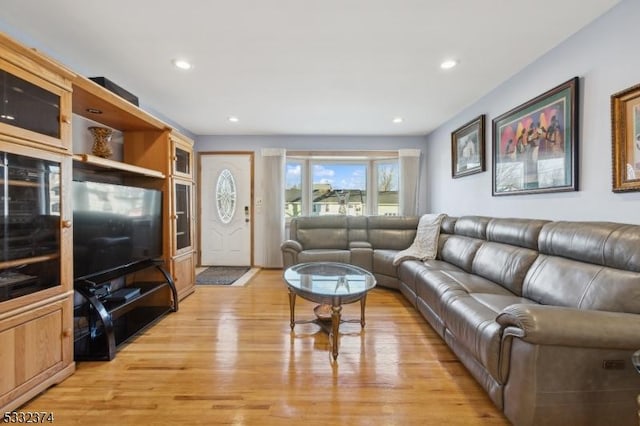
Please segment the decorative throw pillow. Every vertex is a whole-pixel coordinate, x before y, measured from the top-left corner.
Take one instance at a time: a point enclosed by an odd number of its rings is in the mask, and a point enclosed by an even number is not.
[[[443,214],[426,214],[421,217],[417,228],[417,232],[414,241],[410,247],[397,253],[393,261],[393,265],[399,265],[402,261],[411,259],[420,260],[435,259],[437,252],[441,221],[447,215]]]

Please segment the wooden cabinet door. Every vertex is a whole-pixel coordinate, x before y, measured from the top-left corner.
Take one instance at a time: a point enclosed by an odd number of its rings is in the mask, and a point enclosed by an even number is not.
[[[5,407],[17,398],[45,383],[50,378],[72,363],[72,349],[71,341],[73,334],[73,327],[71,320],[72,301],[70,295],[65,298],[27,312],[0,320],[0,407]]]
[[[178,295],[178,298],[181,300],[188,295],[194,292],[195,288],[195,272],[194,255],[191,253],[177,257],[172,260],[174,281]]]
[[[175,256],[193,252],[193,236],[194,232],[193,225],[193,186],[191,182],[174,179],[173,190],[173,213],[172,217],[173,221],[173,255]]]
[[[4,202],[0,208],[0,214],[3,218],[0,270],[0,319],[6,313],[72,290],[72,261],[72,207],[69,201],[71,197],[71,156],[6,142],[4,136],[0,135],[0,173],[10,179],[0,179],[0,195]]]
[[[177,138],[175,134],[171,135],[172,153],[172,175],[188,179],[191,179],[193,175],[193,142],[189,140]]]
[[[25,70],[0,57],[0,92],[4,93],[2,107],[0,114],[0,133],[17,138],[19,141],[39,143],[66,150],[71,150],[71,94],[69,81],[51,74],[40,74],[52,78],[48,80]],[[0,56],[9,56],[3,52],[0,48]],[[8,59],[18,60],[16,56]]]

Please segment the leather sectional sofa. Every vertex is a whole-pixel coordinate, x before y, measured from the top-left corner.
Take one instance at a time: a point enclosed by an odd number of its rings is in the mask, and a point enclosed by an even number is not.
[[[472,216],[443,219],[436,260],[408,260],[394,267],[393,256],[413,243],[419,218],[385,216],[369,217],[321,216],[294,218],[290,225],[290,239],[282,244],[284,267],[303,262],[338,261],[362,266],[376,276],[379,285],[399,290],[443,339],[511,422],[517,425],[638,425],[636,397],[640,392],[640,376],[631,365],[631,356],[640,346],[640,226],[602,222],[553,222],[541,220],[495,218]]]

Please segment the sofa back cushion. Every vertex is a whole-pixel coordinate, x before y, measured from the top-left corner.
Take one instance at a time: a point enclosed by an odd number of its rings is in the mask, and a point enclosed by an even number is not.
[[[301,243],[304,250],[317,249],[348,249],[348,237],[347,216],[341,215],[325,215],[327,216],[307,217],[300,217],[292,219],[290,226],[290,233],[291,239],[296,240]]]
[[[487,223],[489,222],[490,218],[478,216],[464,216],[458,218],[453,221],[449,221],[445,218],[441,227],[441,232],[438,245],[438,259],[445,261],[459,267],[467,272],[471,272],[473,260],[477,251],[485,240]],[[453,234],[449,235],[449,232],[453,226]]]
[[[640,225],[634,225],[605,222],[553,222],[544,226],[540,234],[539,240],[540,252],[545,254],[559,256],[618,269],[640,272]]]
[[[413,243],[416,234],[419,217],[409,216],[368,216],[368,237],[373,249],[383,249],[402,250],[407,248]]]
[[[445,261],[458,267],[467,272],[471,272],[473,260],[478,250],[482,244],[483,240],[457,235],[440,234],[437,259]]]
[[[457,221],[457,217],[451,217],[447,215],[443,217],[441,224],[441,234],[454,234],[455,232],[455,225]]]
[[[550,222],[545,220],[510,218],[494,218],[487,223],[486,236],[487,240],[535,250],[538,250],[538,243],[539,235],[544,225]]]
[[[366,216],[347,216],[348,232],[348,242],[368,242],[368,221]]]
[[[640,314],[640,226],[602,222],[555,222],[544,225],[539,238],[540,255],[528,272],[523,287],[523,296],[543,304],[552,304],[587,309]]]
[[[486,236],[487,242],[484,242],[478,250],[473,261],[472,272],[497,283],[508,289],[517,296],[522,296],[522,287],[526,274],[538,255],[537,249],[539,234],[542,228],[549,221],[525,219],[496,218],[490,220],[486,226]],[[469,227],[474,230],[479,227]]]
[[[485,240],[486,238],[486,233],[487,225],[492,218],[480,216],[464,216],[457,219],[454,226],[454,231],[456,235],[462,235],[478,239]]]
[[[518,296],[522,296],[522,287],[527,272],[538,256],[538,252],[533,250],[512,245],[493,242],[484,242],[478,249],[472,264],[472,272],[476,274],[499,284]]]
[[[640,273],[616,269],[572,260],[556,256],[540,255],[528,273],[523,286],[523,296],[542,304],[563,306],[589,310],[599,310],[640,314]]]

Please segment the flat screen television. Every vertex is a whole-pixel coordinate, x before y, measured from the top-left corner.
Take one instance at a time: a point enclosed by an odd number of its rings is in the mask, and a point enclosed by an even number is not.
[[[74,279],[84,278],[138,262],[161,257],[162,253],[162,194],[160,190],[88,181],[73,181],[73,230],[74,252]]]

